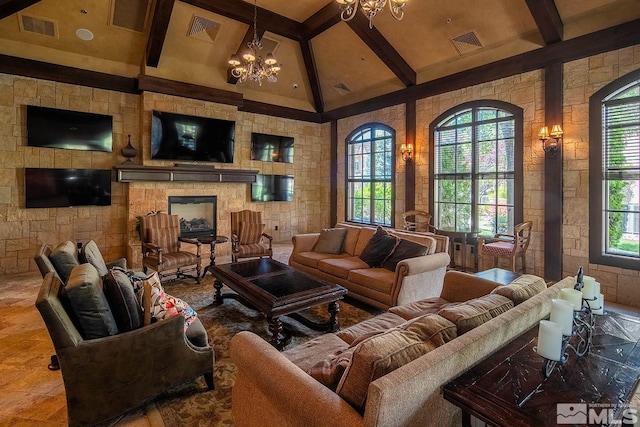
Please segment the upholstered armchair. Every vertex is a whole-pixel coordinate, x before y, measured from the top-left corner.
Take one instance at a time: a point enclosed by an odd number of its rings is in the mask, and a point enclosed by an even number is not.
[[[526,270],[526,252],[530,242],[531,237],[532,221],[527,221],[515,226],[513,234],[497,234],[492,238],[482,238],[478,239],[479,258],[479,271],[484,270],[483,265],[483,255],[487,255],[493,257],[493,267],[497,267],[498,258],[509,258],[510,267],[511,271],[516,272],[517,257],[521,259],[522,268],[523,274]]]
[[[264,226],[261,217],[261,212],[257,211],[244,210],[239,212],[231,212],[231,230],[232,252],[232,262],[235,262],[242,258],[257,258],[267,257],[271,258],[273,254],[272,245],[272,236],[263,232]]]
[[[190,341],[185,330],[185,317],[179,315],[125,332],[112,331],[108,336],[93,338],[84,338],[88,330],[77,324],[79,316],[68,289],[71,285],[64,286],[56,272],[50,272],[45,275],[35,304],[48,330],[60,363],[67,401],[68,422],[70,426],[96,425],[113,419],[141,405],[174,386],[203,375],[209,388],[213,388],[214,351],[207,343],[206,332],[199,321],[201,339]],[[74,285],[83,292],[92,285],[100,287],[102,283],[96,270],[87,263],[76,268],[84,271],[81,282]],[[88,303],[97,299],[98,294],[104,294],[101,289],[92,297],[83,294],[80,299]],[[104,317],[104,310],[95,312],[92,318]],[[69,282],[75,282],[72,275]],[[190,331],[195,323],[189,326]]]
[[[403,228],[408,231],[413,231],[422,232],[433,231],[430,223],[432,216],[430,213],[424,211],[418,210],[410,210],[406,211],[402,214],[404,223]]]
[[[180,237],[179,216],[161,213],[156,213],[141,217],[140,232],[142,243],[143,269],[146,273],[149,267],[163,277],[174,274],[179,277],[191,277],[196,279],[197,283],[200,283],[201,262],[201,243],[195,238],[186,238]],[[181,250],[181,243],[195,245],[196,253]],[[195,276],[184,273],[189,271],[195,270]]]

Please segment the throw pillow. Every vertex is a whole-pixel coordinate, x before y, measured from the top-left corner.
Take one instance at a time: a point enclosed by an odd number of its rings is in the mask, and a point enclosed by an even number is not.
[[[260,242],[261,236],[264,228],[264,224],[249,223],[242,221],[239,226],[238,237],[240,244],[255,244]]]
[[[95,241],[91,240],[82,247],[80,256],[83,262],[87,262],[93,265],[98,271],[101,277],[106,276],[109,272],[105,262],[101,253]]]
[[[440,310],[437,314],[456,324],[458,335],[461,335],[488,321],[502,313],[514,307],[513,301],[503,296],[495,294],[491,294],[479,298],[470,300],[459,304],[447,306]]]
[[[76,266],[71,272],[68,281],[64,289],[66,297],[69,302],[78,321],[83,338],[88,340],[98,338],[114,335],[118,333],[118,327],[110,307],[103,289],[103,284],[98,272],[93,265],[87,263]]]
[[[395,247],[393,251],[383,262],[382,267],[395,272],[397,264],[402,260],[426,255],[428,254],[429,248],[420,244],[404,239],[400,239],[399,243]]]
[[[397,243],[397,239],[386,232],[382,227],[378,226],[376,231],[373,235],[360,255],[360,258],[371,267],[376,267],[380,266],[393,250]]]
[[[313,249],[314,252],[334,254],[341,254],[347,231],[346,229],[338,229],[334,228],[332,229],[325,229],[321,230],[320,235]]]
[[[69,240],[65,242],[61,243],[54,248],[49,256],[50,260],[63,283],[67,283],[72,270],[80,264],[79,261],[77,248],[75,244]]]
[[[184,301],[179,298],[166,294],[160,282],[158,274],[155,273],[148,278],[145,285],[141,289],[138,294],[138,299],[142,304],[143,300],[142,292],[145,286],[149,285],[151,289],[150,314],[152,322],[183,314],[185,321],[184,330],[186,334],[188,327],[196,320],[197,313]]]
[[[118,269],[113,269],[104,276],[104,291],[120,332],[130,331],[138,328],[142,326],[142,311],[134,290],[134,287],[128,275],[124,272]]]
[[[491,293],[499,294],[510,299],[517,305],[525,301],[535,295],[543,291],[547,288],[545,281],[541,278],[533,275],[522,275],[509,284],[504,286],[497,286]]]
[[[307,373],[313,378],[331,390],[335,391],[347,367],[351,361],[355,347],[351,347],[342,351],[338,351],[336,354],[331,354],[328,358],[324,359],[308,369]]]

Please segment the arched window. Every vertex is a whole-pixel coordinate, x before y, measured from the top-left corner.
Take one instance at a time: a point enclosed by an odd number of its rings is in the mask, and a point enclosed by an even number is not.
[[[355,222],[391,226],[394,212],[393,205],[393,183],[395,159],[395,130],[378,122],[361,126],[352,132],[346,140],[346,220]]]
[[[522,108],[501,101],[487,100],[467,103],[454,107],[437,118],[430,126],[430,163],[431,169],[430,207],[436,228],[449,231],[477,232],[481,236],[492,236],[497,233],[512,233],[514,225],[522,221],[522,137],[523,117]]]
[[[640,270],[640,69],[609,84],[590,97],[590,168],[590,216],[590,263]]]

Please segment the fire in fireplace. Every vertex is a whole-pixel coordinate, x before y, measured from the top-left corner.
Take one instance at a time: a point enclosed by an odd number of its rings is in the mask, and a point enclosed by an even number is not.
[[[216,236],[217,212],[217,196],[169,196],[168,202],[169,210],[169,214],[179,215],[180,219],[180,233],[181,237]]]

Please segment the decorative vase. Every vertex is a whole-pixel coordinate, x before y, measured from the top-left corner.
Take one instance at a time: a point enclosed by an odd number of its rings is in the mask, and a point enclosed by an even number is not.
[[[128,138],[128,143],[126,147],[125,147],[121,150],[121,154],[128,159],[123,163],[126,164],[132,162],[132,159],[136,156],[138,152],[135,148],[131,143],[131,136],[129,133]]]

